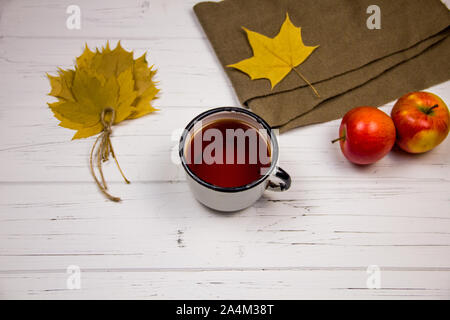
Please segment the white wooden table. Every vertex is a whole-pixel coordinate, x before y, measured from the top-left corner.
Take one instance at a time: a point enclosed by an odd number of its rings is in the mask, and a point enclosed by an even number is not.
[[[268,193],[252,207],[236,214],[221,214],[208,210],[194,200],[185,181],[182,168],[172,163],[171,154],[178,137],[173,131],[184,126],[194,115],[213,107],[239,104],[232,89],[192,11],[195,0],[145,1],[58,1],[15,1],[1,0],[0,10],[0,298],[70,298],[230,299],[371,298],[450,298],[450,138],[432,152],[414,157],[395,150],[375,165],[356,168],[344,158],[338,147],[329,142],[337,136],[339,120],[294,130],[279,137],[282,152],[280,165],[293,176],[292,189],[284,193]],[[72,67],[75,56],[81,54],[85,41],[92,47],[104,45],[107,38],[114,43],[121,38],[124,48],[135,50],[136,56],[148,51],[149,61],[157,67],[162,94],[156,104],[161,111],[114,128],[113,142],[121,165],[133,184],[124,185],[113,163],[105,167],[112,194],[123,196],[123,203],[109,202],[99,192],[88,171],[88,153],[94,138],[71,141],[73,131],[60,127],[45,103],[55,101],[46,95],[50,87],[44,73],[56,71],[57,66]],[[66,9],[69,4],[80,5],[82,17],[81,30],[68,30]],[[369,264],[380,267],[381,289],[371,289],[366,286]],[[67,287],[67,266],[81,267],[81,289]],[[450,103],[450,81],[428,89]],[[393,107],[390,103],[382,108],[386,113]]]

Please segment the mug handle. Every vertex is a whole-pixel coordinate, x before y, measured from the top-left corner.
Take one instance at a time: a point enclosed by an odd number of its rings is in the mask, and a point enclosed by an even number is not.
[[[275,182],[269,179],[268,184],[266,188],[267,189],[271,191],[275,191],[279,192],[288,190],[290,188],[291,184],[291,178],[288,173],[281,168],[277,166],[275,170],[274,176],[279,180],[279,182]]]

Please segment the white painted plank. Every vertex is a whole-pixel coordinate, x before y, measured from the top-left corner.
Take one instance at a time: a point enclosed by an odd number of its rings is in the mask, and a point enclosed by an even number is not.
[[[297,271],[287,270],[275,271],[271,270],[245,271],[194,271],[190,272],[138,270],[119,271],[81,270],[81,290],[68,290],[66,285],[67,277],[63,270],[59,272],[31,273],[0,273],[0,287],[5,290],[0,292],[0,298],[53,299],[195,299],[264,299],[432,299],[448,299],[450,295],[448,284],[450,280],[448,271],[397,271],[381,270],[381,289],[366,289],[367,276],[366,269],[329,271],[325,270],[301,270]]]
[[[280,164],[299,184],[304,179],[358,180],[377,179],[384,181],[391,179],[421,180],[434,179],[450,182],[450,138],[445,141],[433,151],[420,155],[410,155],[395,149],[383,159],[374,165],[363,167],[354,166],[344,158],[338,145],[329,143],[338,134],[339,120],[325,124],[315,125],[289,132],[280,136]],[[74,131],[60,127],[48,109],[41,110],[28,109],[28,114],[21,118],[23,109],[13,109],[3,114],[4,126],[0,127],[0,152],[1,158],[0,181],[92,181],[88,167],[88,155],[95,138],[71,141]],[[132,181],[177,181],[184,180],[184,173],[181,167],[171,161],[178,158],[176,151],[178,140],[177,129],[182,130],[189,120],[206,108],[181,108],[169,107],[148,116],[115,127],[112,141],[122,167]],[[108,181],[121,181],[121,177],[114,165],[106,164]]]
[[[80,0],[74,1],[49,0],[38,2],[31,0],[3,0],[0,6],[2,17],[0,21],[0,34],[4,37],[22,38],[26,37],[41,38],[79,38],[84,39],[91,38],[136,39],[183,38],[200,38],[204,36],[198,23],[192,8],[198,0],[168,0],[164,1],[148,0],[118,0],[98,1]],[[81,29],[69,30],[66,26],[66,21],[69,16],[66,12],[68,5],[78,5],[81,11]]]
[[[7,246],[0,247],[0,270],[59,269],[75,264],[83,268],[137,268],[141,267],[178,268],[301,267],[366,267],[373,263],[381,267],[450,268],[448,250],[450,243],[448,208],[448,193],[436,187],[439,183],[401,185],[410,192],[394,192],[385,186],[379,193],[364,190],[364,185],[352,182],[331,186],[324,182],[308,182],[285,194],[292,200],[280,202],[278,195],[269,193],[254,206],[236,214],[218,214],[203,207],[194,200],[185,183],[153,183],[128,185],[114,184],[111,190],[123,196],[124,201],[118,204],[107,201],[98,193],[93,183],[63,184],[40,183],[28,184],[6,184],[1,186],[0,237]]]

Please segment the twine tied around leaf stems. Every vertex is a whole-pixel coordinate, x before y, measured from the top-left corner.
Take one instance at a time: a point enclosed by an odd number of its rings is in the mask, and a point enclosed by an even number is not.
[[[125,176],[118,162],[113,149],[110,138],[112,131],[111,127],[115,120],[115,111],[112,107],[107,107],[102,110],[101,117],[101,122],[103,126],[103,130],[97,138],[90,152],[90,167],[91,173],[96,183],[103,194],[109,199],[115,202],[121,201],[121,198],[113,196],[107,191],[107,186],[102,169],[102,162],[106,162],[109,158],[110,153],[114,160],[125,182],[129,185],[130,181]],[[94,169],[94,163],[96,163],[100,176],[100,181],[98,178]]]

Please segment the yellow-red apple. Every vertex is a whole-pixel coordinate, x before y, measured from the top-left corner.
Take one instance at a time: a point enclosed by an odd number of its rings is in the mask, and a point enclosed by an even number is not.
[[[396,127],[397,139],[397,145],[402,149],[411,153],[422,153],[431,150],[442,142],[447,136],[449,132],[449,124],[450,120],[449,111],[443,100],[436,95],[428,92],[411,92],[401,97],[394,106],[391,112],[391,116]]]

